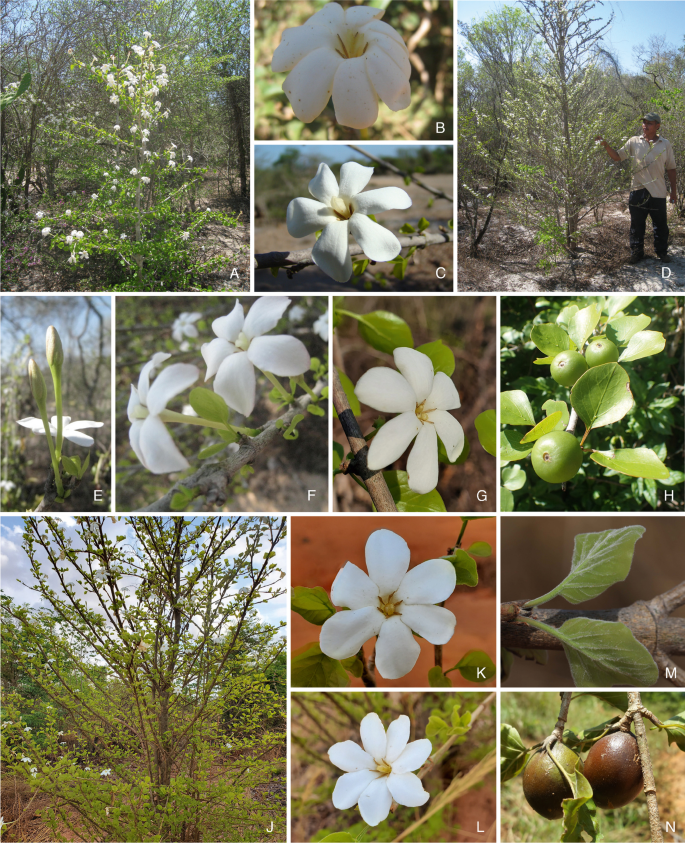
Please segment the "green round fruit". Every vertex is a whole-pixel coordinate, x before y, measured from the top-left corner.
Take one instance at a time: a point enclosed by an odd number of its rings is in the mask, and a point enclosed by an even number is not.
[[[587,756],[585,763],[585,775],[593,789],[593,798],[597,807],[607,810],[611,810],[625,806],[636,798],[643,790],[643,775],[637,741],[632,733],[616,732],[602,738],[594,744]]]
[[[572,387],[584,372],[587,371],[588,365],[583,355],[576,351],[567,350],[562,352],[556,356],[551,364],[550,369],[552,378],[559,384],[566,387]]]
[[[574,435],[568,432],[560,430],[555,430],[542,436],[536,441],[532,451],[531,457],[534,470],[539,477],[549,483],[562,483],[568,481],[576,475],[583,461],[583,454],[578,441]]]
[[[617,362],[619,357],[619,352],[617,347],[610,341],[606,339],[600,339],[592,342],[587,348],[585,352],[585,358],[590,368],[604,364]]]
[[[562,819],[563,814],[562,799],[573,797],[572,789],[546,750],[539,750],[529,759],[523,774],[523,787],[525,798],[533,809],[548,820]],[[573,750],[558,741],[551,749],[551,753],[562,768],[570,775],[576,767],[583,772],[583,761]]]

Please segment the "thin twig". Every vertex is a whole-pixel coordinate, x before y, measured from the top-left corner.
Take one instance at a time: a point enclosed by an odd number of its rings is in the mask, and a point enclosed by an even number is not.
[[[421,187],[431,193],[447,200],[453,202],[453,197],[441,190],[430,186],[412,173],[401,170],[394,165],[376,156],[353,144],[347,144],[350,148],[363,155],[404,178],[409,178]]]
[[[645,728],[640,710],[642,707],[641,696],[639,692],[627,692],[630,706],[629,713],[632,709],[633,721],[639,750],[644,782],[644,790],[647,801],[652,843],[663,843],[663,837],[661,828],[655,783]]]

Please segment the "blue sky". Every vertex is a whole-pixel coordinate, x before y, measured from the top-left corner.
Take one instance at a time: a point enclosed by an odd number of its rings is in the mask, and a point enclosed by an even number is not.
[[[333,163],[345,162],[360,157],[358,153],[345,144],[317,144],[297,145],[263,144],[255,143],[255,167],[265,167],[276,161],[284,151],[292,146],[309,155],[318,162]],[[380,158],[402,154],[406,151],[406,145],[382,144],[355,144]],[[437,149],[439,145],[426,145],[429,150]]]
[[[33,580],[28,558],[22,547],[23,521],[22,517],[3,516],[0,525],[0,579],[2,590],[20,604],[26,603],[34,607],[40,605],[39,595],[17,581],[20,580],[31,585]],[[276,625],[282,620],[287,620],[287,593],[266,603],[260,603],[256,607],[261,620]],[[117,518],[115,523],[107,516],[104,529],[109,538],[114,540],[117,535],[125,534],[133,546],[136,541],[131,528],[121,519]],[[78,547],[80,542],[75,530],[76,522],[72,516],[57,516],[65,525],[65,534],[73,540],[74,547]],[[276,555],[273,560],[280,570],[286,571],[287,557],[286,539],[281,541],[275,551]],[[50,565],[48,578],[49,584],[55,591],[60,592],[60,584]],[[243,537],[227,555],[237,555],[246,545]],[[240,578],[236,582],[233,592],[247,584],[246,580]],[[130,584],[136,587],[139,583],[138,578],[123,578],[130,579]],[[41,548],[37,553],[38,559],[46,557]],[[284,585],[285,579],[280,581],[279,585]],[[92,602],[86,597],[87,602]]]
[[[612,0],[593,10],[592,16],[606,21],[614,11],[614,20],[611,28],[605,37],[605,45],[609,50],[617,55],[623,69],[628,72],[640,73],[643,69],[637,60],[636,49],[638,45],[647,45],[651,36],[664,36],[672,46],[682,47],[685,34],[685,3],[680,0]],[[458,0],[457,15],[459,21],[466,23],[483,18],[504,5],[517,5],[511,0]]]

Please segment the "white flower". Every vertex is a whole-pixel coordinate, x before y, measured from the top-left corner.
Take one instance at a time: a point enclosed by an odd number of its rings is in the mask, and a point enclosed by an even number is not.
[[[143,48],[137,45],[132,45],[131,49],[139,56],[141,57],[143,56],[145,52]]]
[[[83,259],[84,260],[88,260],[89,258],[89,253],[86,251],[80,251],[79,254],[79,258]]]
[[[132,174],[130,175],[137,176],[138,174],[138,169],[136,168],[132,168],[130,172]]]
[[[27,733],[32,731],[32,727],[28,726],[26,726],[23,730],[24,732],[28,732]],[[29,760],[30,762],[30,759]]]
[[[46,227],[42,229],[41,233],[43,237],[47,237],[51,232],[51,228],[50,227]]]
[[[121,127],[117,124],[118,125],[114,125],[113,129],[115,132],[119,131]],[[115,169],[118,169],[118,167],[115,167]]]
[[[323,271],[340,283],[347,282],[352,274],[352,262],[348,245],[348,235],[352,234],[370,260],[387,261],[397,257],[401,250],[400,242],[392,232],[369,219],[368,215],[391,209],[407,209],[413,202],[402,188],[390,187],[361,192],[368,183],[374,171],[372,167],[364,167],[354,162],[346,162],[341,166],[339,186],[330,168],[324,163],[320,164],[316,176],[309,182],[309,191],[314,198],[296,198],[289,203],[287,211],[287,230],[292,237],[302,237],[323,229],[312,250],[312,258]]]
[[[176,155],[177,154],[173,151],[169,151],[168,155],[170,159],[174,159]]]
[[[105,74],[109,73],[111,67],[112,66],[108,64],[104,64],[100,67],[101,73]]]
[[[91,195],[91,197],[94,201],[95,200],[98,198],[98,194],[95,194],[95,193]]]
[[[337,780],[332,799],[334,806],[341,811],[357,804],[363,820],[370,826],[376,826],[388,817],[393,800],[407,807],[418,807],[424,805],[431,796],[424,790],[420,779],[412,771],[421,768],[432,752],[432,742],[426,738],[409,743],[410,721],[406,715],[401,715],[391,723],[386,732],[377,713],[369,713],[363,719],[359,727],[363,748],[352,741],[336,743],[327,751],[331,762],[346,772]]]
[[[384,529],[373,532],[366,543],[365,551],[368,576],[357,566],[349,562],[338,573],[331,588],[331,601],[338,606],[349,608],[330,617],[321,628],[320,643],[321,651],[333,659],[346,659],[357,653],[365,642],[374,636],[378,636],[376,644],[376,668],[385,679],[398,679],[412,670],[420,654],[420,644],[413,638],[412,631],[420,635],[431,644],[440,645],[447,643],[453,635],[456,619],[452,612],[437,605],[451,595],[456,585],[456,573],[451,563],[444,559],[430,559],[409,571],[410,551],[406,541],[393,532]]]
[[[367,460],[369,468],[376,470],[391,464],[401,456],[416,436],[416,441],[407,459],[408,482],[411,489],[419,494],[426,494],[438,485],[438,452],[437,437],[441,439],[451,463],[458,458],[464,448],[464,434],[462,426],[448,411],[461,407],[458,392],[449,376],[441,372],[435,373],[431,359],[426,355],[413,349],[400,346],[393,354],[398,371],[383,367],[372,368],[360,378],[355,388],[355,394],[362,403],[379,411],[400,414],[388,422],[378,431],[370,446]]]
[[[119,102],[119,97],[115,94],[114,94],[110,96],[110,102],[113,104],[118,104]]]
[[[155,96],[159,93],[159,89],[157,86],[153,85],[147,92],[146,90],[146,95],[151,96]],[[160,102],[158,107],[162,107]],[[157,106],[157,102],[155,105]]]
[[[150,112],[149,112],[145,109],[141,110],[141,115],[146,119],[150,118],[151,116]],[[148,130],[145,130],[143,131],[148,133],[146,134],[150,134]]]
[[[90,767],[86,767],[85,766],[84,771],[88,772],[92,770],[91,769]]]
[[[178,343],[182,342],[184,336],[195,338],[199,336],[198,331],[194,323],[202,317],[202,314],[198,312],[182,312],[174,322],[172,328],[172,337]]]
[[[116,83],[114,75],[115,74],[108,74],[106,78],[107,83],[107,87],[115,87]]]
[[[146,31],[145,30],[143,34],[146,39],[148,39],[152,38],[152,34],[150,32]]]
[[[142,175],[141,180],[144,184],[149,184],[150,182],[150,178]]]
[[[176,162],[172,160],[171,159],[168,163],[168,166],[172,168],[175,168],[176,166]]]
[[[104,423],[92,421],[71,422],[71,417],[63,415],[62,420],[63,427],[62,431],[63,437],[83,447],[89,447],[94,444],[93,438],[85,434],[78,432],[84,429],[102,427]],[[45,435],[45,430],[41,419],[32,417],[28,417],[17,421],[18,424],[31,430],[34,434]],[[57,417],[53,416],[50,421],[50,433],[54,438],[57,434]]]
[[[24,763],[31,763],[32,759],[29,757],[25,756],[21,758],[21,762]],[[24,731],[27,731],[27,729],[24,729]]]
[[[123,232],[120,236],[120,240],[125,240],[127,239],[127,235],[124,233]]]
[[[77,261],[76,255],[73,252],[68,259],[67,262],[71,264],[75,264]],[[69,238],[66,239],[69,240]]]
[[[128,405],[128,417],[131,423],[129,434],[131,447],[144,467],[156,474],[180,471],[189,467],[189,463],[176,446],[164,423],[158,415],[164,411],[168,402],[196,381],[200,373],[196,366],[182,363],[173,364],[162,371],[151,386],[150,378],[157,367],[172,355],[166,353],[158,352],[142,367],[137,388],[131,384],[131,394]]]
[[[190,156],[187,156],[187,162],[192,163],[194,159]]]
[[[231,407],[248,417],[254,408],[256,387],[254,367],[284,377],[295,377],[309,370],[310,356],[301,341],[289,335],[271,336],[262,336],[275,327],[291,300],[285,296],[260,297],[251,307],[246,318],[241,304],[237,300],[232,313],[213,321],[212,328],[217,338],[202,346],[201,351],[207,367],[205,382],[216,374],[213,390]]]
[[[378,117],[378,100],[382,100],[395,112],[410,106],[410,90],[409,79],[411,71],[408,51],[400,35],[391,26],[379,20],[384,10],[363,6],[352,6],[345,11],[338,3],[330,2],[300,26],[284,30],[281,42],[272,59],[271,69],[275,72],[290,72],[282,86],[298,119],[308,124],[319,116],[332,96],[337,122],[345,126],[361,129],[373,125]]]
[[[156,49],[159,49],[160,47],[160,43],[154,40],[153,39],[152,44]]]
[[[164,118],[168,118],[170,113],[168,110],[165,110],[162,115]]]
[[[313,330],[324,342],[328,342],[329,325],[328,316],[328,311],[327,311],[320,315],[313,325]]]
[[[131,125],[130,131],[133,135],[134,134],[137,132],[138,128],[136,124],[135,123],[132,127]]]
[[[186,241],[188,240],[190,236],[190,232],[186,231],[184,231],[183,233],[182,231],[181,238],[182,240]]]
[[[104,229],[102,233],[104,234],[102,235],[106,235],[108,234],[108,230],[106,229]]]
[[[59,735],[57,736],[60,736],[64,734],[64,732],[60,730],[57,734]]]
[[[78,239],[82,239],[84,237],[84,233],[82,231],[72,230],[71,235]]]
[[[290,310],[288,315],[291,322],[295,323],[296,322],[302,321],[306,314],[306,309],[299,305],[294,305]]]
[[[42,211],[38,211],[35,215],[38,220],[42,219],[45,215],[46,214]]]
[[[65,215],[67,216],[71,216],[72,212],[72,210],[68,209],[65,211]]]
[[[107,768],[108,769],[104,769],[100,774],[102,776],[107,776],[111,774],[111,769]]]
[[[146,156],[148,159],[152,154],[153,153],[149,150],[144,150],[143,152],[144,156]]]

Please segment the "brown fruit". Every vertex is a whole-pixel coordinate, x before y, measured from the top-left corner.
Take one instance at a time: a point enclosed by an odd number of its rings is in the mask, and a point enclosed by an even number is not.
[[[560,819],[563,815],[562,800],[573,796],[572,789],[547,752],[543,750],[537,752],[529,759],[523,774],[523,788],[526,799],[533,809],[547,819],[551,820]],[[564,770],[571,775],[576,767],[582,772],[584,763],[573,750],[558,741],[552,748],[551,753]]]
[[[636,798],[643,789],[643,777],[637,741],[633,733],[615,732],[602,738],[593,745],[585,760],[584,774],[593,789],[593,798],[597,807],[607,810],[623,807]]]

